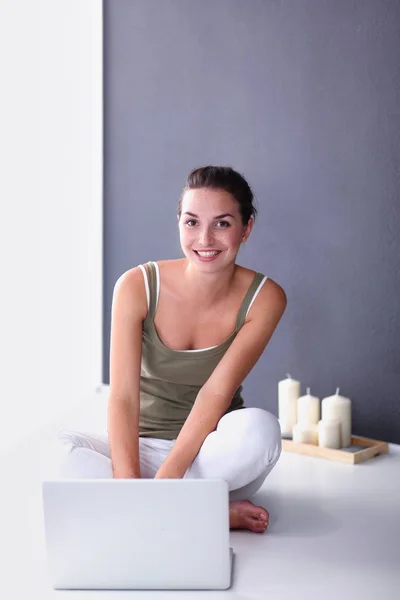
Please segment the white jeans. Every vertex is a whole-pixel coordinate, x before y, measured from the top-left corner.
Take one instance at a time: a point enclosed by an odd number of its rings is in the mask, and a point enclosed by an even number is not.
[[[183,478],[221,478],[228,482],[230,501],[247,499],[258,490],[279,459],[281,452],[281,431],[278,419],[272,414],[260,408],[243,408],[224,415],[219,421],[216,429],[207,436],[193,462],[185,474]],[[109,441],[106,436],[94,435],[66,430],[61,430],[57,437],[64,445],[64,451],[60,474],[62,478],[113,478]],[[141,478],[154,478],[157,471],[168,455],[176,440],[167,440],[139,437],[139,444]]]

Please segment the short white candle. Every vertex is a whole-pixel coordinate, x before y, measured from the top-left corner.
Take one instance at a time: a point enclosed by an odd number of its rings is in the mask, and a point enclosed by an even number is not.
[[[298,442],[309,444],[318,445],[318,424],[298,423],[293,426],[293,441]]]
[[[297,401],[300,395],[300,382],[291,378],[290,374],[287,374],[287,379],[278,382],[278,418],[281,429],[281,435],[291,436],[293,428],[297,421]]]
[[[318,424],[318,442],[319,446],[328,448],[339,449],[341,446],[341,437],[340,420],[329,420],[320,420]]]
[[[339,395],[339,388],[337,388],[335,395],[322,399],[322,408],[321,412],[322,420],[329,420],[327,419],[339,420],[341,424],[341,436],[340,447],[347,447],[351,445],[351,432],[352,428],[351,423],[351,403],[350,399]]]
[[[317,425],[320,419],[320,398],[310,395],[310,388],[307,388],[307,394],[298,398],[297,405],[297,423],[313,424]]]

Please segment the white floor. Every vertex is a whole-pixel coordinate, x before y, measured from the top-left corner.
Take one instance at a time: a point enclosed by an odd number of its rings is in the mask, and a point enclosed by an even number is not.
[[[2,478],[0,524],[0,596],[6,599],[53,598],[69,595],[74,598],[101,598],[105,600],[122,596],[132,598],[206,598],[312,600],[352,600],[356,598],[394,600],[400,599],[400,446],[390,444],[390,453],[354,466],[283,452],[279,462],[252,501],[265,506],[270,514],[270,527],[264,535],[241,531],[231,532],[231,544],[235,553],[233,586],[227,591],[164,592],[122,591],[56,591],[51,588],[47,573],[41,500],[41,477],[46,474],[49,444],[58,426],[95,431],[104,431],[106,420],[106,402],[103,394],[83,403],[82,408],[66,416],[41,435],[35,435],[11,454],[0,457]]]

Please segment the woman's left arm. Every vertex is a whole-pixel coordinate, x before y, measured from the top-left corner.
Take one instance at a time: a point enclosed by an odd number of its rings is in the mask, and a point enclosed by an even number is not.
[[[248,319],[242,327],[229,348],[209,378],[199,391],[198,395],[169,455],[157,471],[155,478],[182,478],[194,460],[208,434],[215,430],[218,422],[230,406],[234,394],[256,363],[264,351],[276,328],[286,308],[287,300],[284,290],[275,282],[269,279],[263,285],[248,314]]]

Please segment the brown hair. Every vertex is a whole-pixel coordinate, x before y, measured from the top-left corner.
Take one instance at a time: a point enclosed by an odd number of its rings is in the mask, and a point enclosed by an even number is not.
[[[225,190],[231,194],[239,204],[239,209],[242,219],[243,224],[246,226],[251,218],[255,219],[257,211],[253,203],[254,198],[253,193],[249,185],[242,175],[230,167],[224,166],[206,166],[192,170],[188,176],[178,204],[178,219],[181,215],[181,208],[183,196],[186,191],[190,189],[208,188]]]

